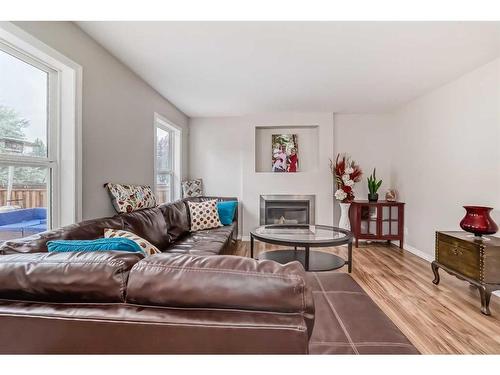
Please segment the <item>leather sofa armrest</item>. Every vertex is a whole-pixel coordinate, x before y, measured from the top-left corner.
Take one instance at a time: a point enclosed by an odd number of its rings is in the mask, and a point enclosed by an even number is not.
[[[267,260],[260,261],[249,258],[234,256],[203,256],[159,254],[146,258],[135,264],[130,273],[127,288],[127,302],[136,304],[201,308],[215,308],[266,311],[289,313],[300,313],[312,321],[314,314],[314,307],[311,291],[306,282],[305,272],[300,262],[293,262],[283,265]]]
[[[51,302],[124,302],[125,298],[128,274],[134,264],[144,258],[143,254],[118,251],[105,251],[101,252],[68,252],[12,254],[0,256],[0,299],[25,300]]]

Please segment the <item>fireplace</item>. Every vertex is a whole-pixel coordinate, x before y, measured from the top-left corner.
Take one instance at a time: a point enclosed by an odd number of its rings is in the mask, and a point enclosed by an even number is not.
[[[315,195],[260,195],[260,225],[277,224],[315,224]]]

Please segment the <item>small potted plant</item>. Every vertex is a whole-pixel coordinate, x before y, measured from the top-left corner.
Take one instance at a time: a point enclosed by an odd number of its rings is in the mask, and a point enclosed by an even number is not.
[[[376,168],[374,168],[372,175],[371,175],[367,178],[368,184],[368,191],[369,189],[368,200],[371,202],[377,202],[378,200],[378,194],[377,192],[380,187],[382,183],[382,179],[377,181],[376,176]]]

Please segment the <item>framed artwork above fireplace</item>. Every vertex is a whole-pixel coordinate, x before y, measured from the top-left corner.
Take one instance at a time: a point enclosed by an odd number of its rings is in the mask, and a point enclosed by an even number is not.
[[[298,155],[298,134],[272,134],[272,172],[278,172],[293,173],[298,171],[299,162]]]
[[[260,173],[271,173],[275,175],[275,178],[297,178],[299,174],[317,171],[320,164],[319,152],[320,154],[319,129],[317,125],[291,125],[287,126],[255,126],[255,147],[254,151],[255,165],[255,172]]]

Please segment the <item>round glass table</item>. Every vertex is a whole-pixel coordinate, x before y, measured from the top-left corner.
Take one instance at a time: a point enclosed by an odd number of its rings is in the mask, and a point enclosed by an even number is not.
[[[251,257],[254,258],[254,239],[266,243],[290,247],[291,245],[294,249],[272,250],[259,253],[258,259],[268,259],[276,261],[283,264],[293,261],[298,261],[302,263],[306,271],[328,271],[337,269],[347,265],[349,274],[352,269],[352,247],[353,235],[350,231],[335,227],[320,225],[294,224],[275,224],[271,225],[264,225],[259,227],[250,233],[251,251]],[[348,259],[346,260],[334,254],[321,251],[316,251],[309,249],[316,247],[329,247],[343,245],[348,245]]]

